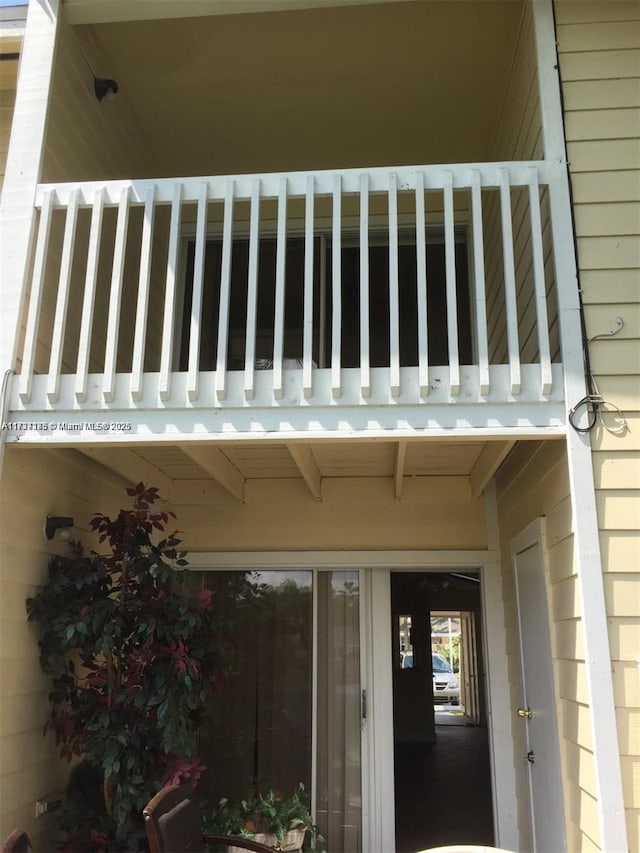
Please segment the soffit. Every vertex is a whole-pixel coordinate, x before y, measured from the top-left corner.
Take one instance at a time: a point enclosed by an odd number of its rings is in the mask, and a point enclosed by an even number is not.
[[[334,441],[309,445],[315,463],[322,478],[393,476],[398,452],[398,441]],[[403,467],[405,476],[469,476],[485,443],[463,443],[408,442],[406,446],[406,453]],[[255,443],[242,442],[234,443],[226,442],[215,445],[245,479],[276,479],[301,477],[300,472],[286,443],[275,442]],[[135,453],[171,479],[206,479],[209,475],[178,446],[136,448]]]
[[[71,24],[102,22],[180,18],[254,13],[268,11],[287,11],[312,8],[324,8],[355,5],[371,5],[379,3],[407,2],[407,0],[181,0],[110,0],[63,0],[66,18]]]
[[[297,11],[102,24],[79,28],[80,39],[100,57],[97,74],[116,78],[146,135],[152,157],[167,175],[221,174],[493,159],[490,152],[513,54],[522,7],[520,0],[460,0],[454,3],[424,1]]]
[[[189,494],[196,498],[211,487],[216,491],[222,490],[235,500],[243,501],[247,482],[261,480],[304,482],[315,499],[322,500],[323,484],[388,479],[396,499],[401,499],[405,488],[412,479],[442,478],[467,481],[473,497],[479,496],[516,443],[511,440],[468,441],[464,439],[447,441],[403,438],[394,440],[331,440],[306,442],[264,441],[201,441],[172,445],[157,445],[121,447],[83,446],[80,453],[131,483],[143,482],[156,485],[166,500],[177,490],[182,496]]]

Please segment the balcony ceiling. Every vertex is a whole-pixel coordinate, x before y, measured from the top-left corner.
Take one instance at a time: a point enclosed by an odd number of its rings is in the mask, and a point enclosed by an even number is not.
[[[145,142],[141,176],[180,176],[479,161],[496,159],[493,147],[524,5],[520,0],[458,0],[454,2],[419,0],[255,13],[79,25],[77,31],[98,75],[118,79],[121,97],[129,103]]]
[[[187,488],[189,481],[197,491],[208,481],[239,500],[243,500],[245,483],[249,480],[304,480],[314,498],[321,500],[323,480],[344,478],[388,478],[397,498],[401,498],[405,479],[411,477],[461,477],[469,480],[472,494],[479,495],[514,445],[513,440],[439,442],[435,441],[376,440],[348,441],[331,440],[311,443],[269,441],[265,442],[231,441],[216,444],[203,442],[168,445],[120,447],[83,447],[82,453],[133,483],[141,480],[158,486],[166,498],[176,483]]]

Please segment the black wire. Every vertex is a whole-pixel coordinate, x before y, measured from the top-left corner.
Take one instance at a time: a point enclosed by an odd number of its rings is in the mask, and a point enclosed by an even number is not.
[[[556,39],[556,66],[558,77],[561,119],[563,126],[563,138],[567,176],[574,255],[575,264],[583,358],[583,368],[587,394],[570,409],[568,416],[569,423],[578,433],[586,433],[592,431],[598,420],[602,399],[599,394],[592,375],[584,306],[577,247],[577,229],[576,231],[573,185],[569,162],[566,138],[565,105],[559,57]],[[587,420],[586,425],[582,427],[578,426],[576,421],[583,408],[587,410]],[[555,6],[555,0],[551,1],[554,33],[557,33]]]

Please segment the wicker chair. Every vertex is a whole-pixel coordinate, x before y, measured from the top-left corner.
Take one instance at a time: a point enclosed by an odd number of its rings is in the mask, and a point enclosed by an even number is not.
[[[19,829],[16,829],[8,836],[2,848],[2,853],[34,853],[29,839],[27,833]]]
[[[199,808],[192,789],[186,786],[167,786],[155,795],[143,810],[150,853],[205,853],[205,844],[217,847],[232,847],[256,853],[273,853],[273,849],[252,840],[205,834],[201,832]]]
[[[501,848],[496,848],[491,846],[475,845],[449,845],[432,848],[428,848],[418,852],[421,853],[512,853],[512,851],[505,850]]]

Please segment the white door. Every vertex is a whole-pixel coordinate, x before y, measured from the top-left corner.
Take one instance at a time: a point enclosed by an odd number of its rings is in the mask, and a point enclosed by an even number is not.
[[[515,540],[513,549],[521,654],[523,689],[522,705],[517,711],[519,721],[526,729],[526,754],[522,758],[527,763],[533,833],[534,853],[560,853],[566,849],[561,778],[548,612],[544,574],[541,524],[538,522]]]

